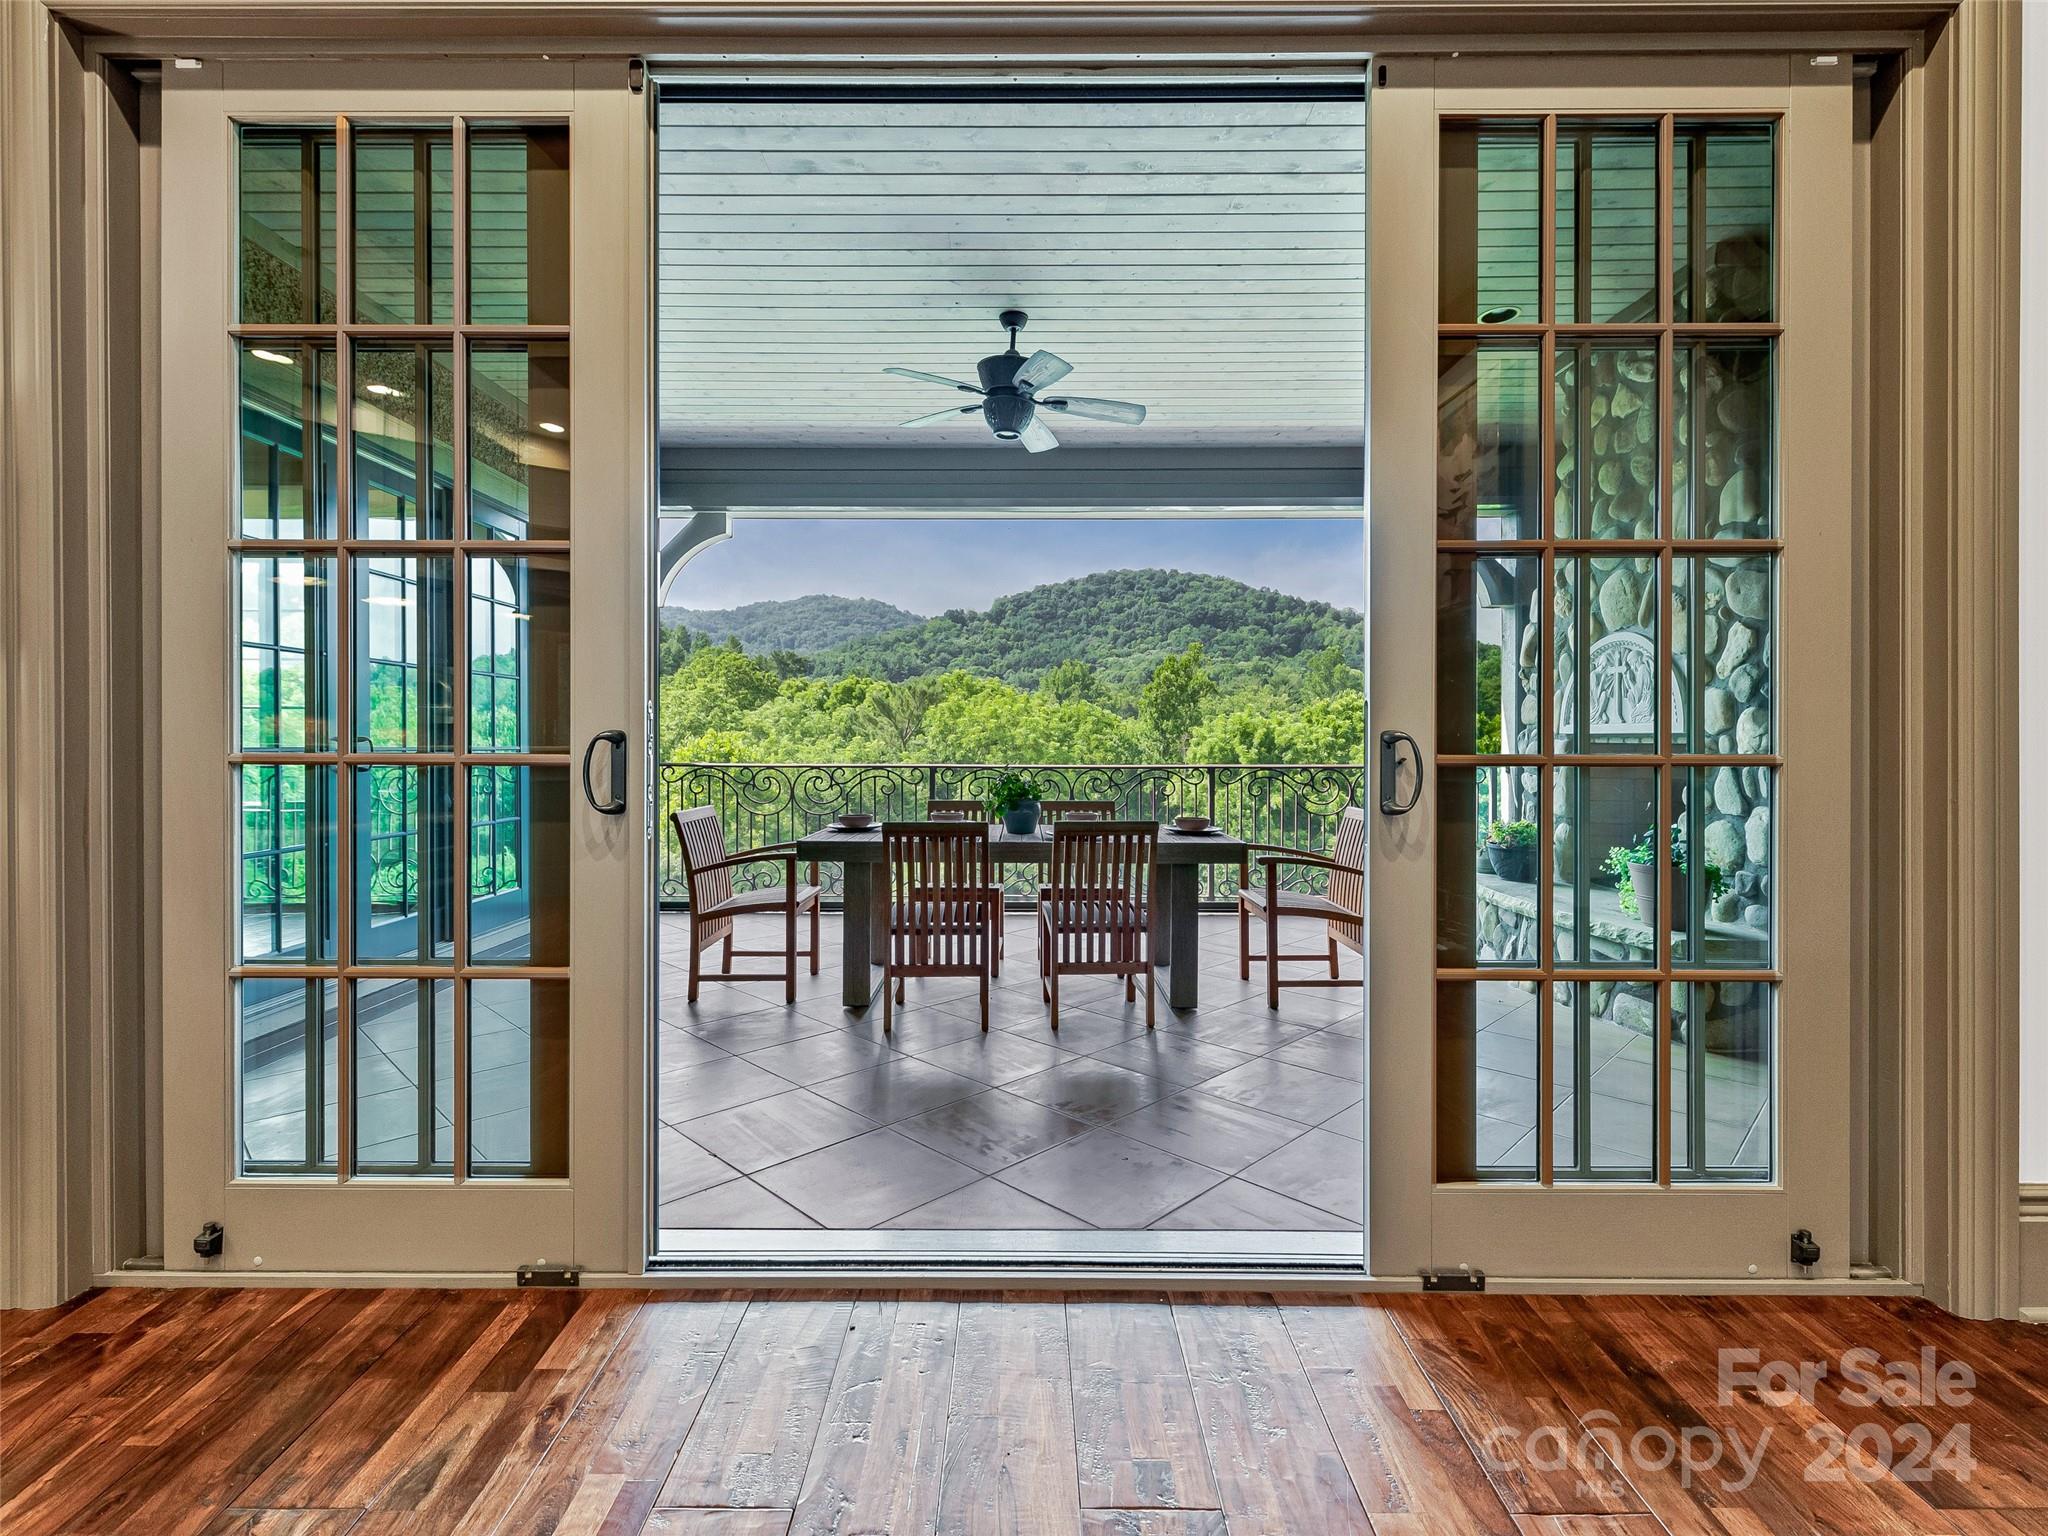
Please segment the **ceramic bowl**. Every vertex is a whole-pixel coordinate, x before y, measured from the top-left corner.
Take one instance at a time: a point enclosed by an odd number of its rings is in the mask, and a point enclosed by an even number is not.
[[[845,812],[838,817],[838,825],[850,830],[861,830],[873,825],[875,818],[873,813],[857,812]]]
[[[1174,824],[1177,829],[1185,833],[1198,833],[1207,830],[1211,824],[1209,817],[1197,815],[1182,815],[1175,818]]]

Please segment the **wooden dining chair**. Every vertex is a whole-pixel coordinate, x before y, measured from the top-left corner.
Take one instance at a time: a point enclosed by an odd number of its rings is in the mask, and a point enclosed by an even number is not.
[[[988,824],[928,821],[885,824],[883,831],[884,862],[889,885],[889,928],[883,963],[884,1033],[892,1033],[894,1007],[903,1002],[905,977],[975,976],[978,980],[982,1031],[989,1029],[989,994],[993,930],[1000,921],[1000,905],[990,909],[991,869]]]
[[[810,862],[808,884],[797,884],[794,844],[776,844],[730,855],[726,852],[724,830],[715,808],[704,806],[672,811],[671,822],[680,847],[689,898],[690,948],[687,997],[693,1003],[698,1000],[700,979],[722,981],[783,980],[786,1003],[796,999],[796,961],[800,953],[808,955],[810,975],[819,973],[820,896],[818,863]],[[779,912],[785,917],[785,943],[781,949],[735,949],[734,920],[738,915]],[[734,891],[731,872],[735,867],[775,861],[785,865],[782,884],[740,892]],[[734,958],[781,956],[785,965],[780,973],[738,973],[731,969]],[[703,948],[722,939],[721,972],[703,973],[701,967]],[[797,917],[803,911],[809,912],[809,950],[797,949]]]
[[[947,822],[961,821],[986,825],[989,820],[984,802],[973,799],[931,799],[927,806],[928,820]],[[992,975],[1000,978],[1004,947],[1004,929],[1006,890],[1000,878],[993,878],[989,890],[993,931],[991,962]]]
[[[1038,933],[1042,994],[1050,1009],[1051,1030],[1058,1032],[1060,1003],[1059,976],[1081,974],[1123,976],[1127,1000],[1134,1000],[1140,976],[1146,985],[1146,1028],[1154,1027],[1155,994],[1150,927],[1150,896],[1156,862],[1158,825],[1148,821],[1065,821],[1054,824],[1048,878],[1039,890]]]
[[[1117,815],[1115,801],[1097,800],[1042,800],[1041,815],[1047,822],[1056,823],[1063,820],[1111,820]]]
[[[1281,987],[1359,987],[1363,980],[1339,977],[1339,944],[1363,955],[1363,874],[1364,812],[1354,805],[1342,812],[1330,855],[1324,856],[1270,844],[1249,843],[1241,865],[1238,904],[1241,979],[1249,980],[1253,961],[1266,962],[1268,1007],[1277,1009]],[[1279,918],[1302,915],[1326,920],[1326,952],[1282,953],[1279,948]],[[1280,869],[1290,864],[1327,870],[1326,894],[1283,890]],[[1328,967],[1328,977],[1281,978],[1278,966],[1284,962],[1310,962]],[[1250,947],[1251,924],[1256,917],[1264,924],[1266,953],[1253,954]],[[1249,867],[1255,854],[1263,872],[1263,884],[1252,884]]]

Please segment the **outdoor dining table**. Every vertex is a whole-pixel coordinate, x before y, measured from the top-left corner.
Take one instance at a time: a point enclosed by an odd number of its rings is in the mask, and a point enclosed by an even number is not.
[[[1158,838],[1156,883],[1151,896],[1151,933],[1155,972],[1168,1006],[1179,1010],[1196,1007],[1199,961],[1199,870],[1202,865],[1238,865],[1246,853],[1245,841],[1223,833],[1185,834],[1162,824]],[[796,840],[797,859],[843,865],[843,1004],[850,1009],[865,1009],[874,998],[872,970],[886,955],[889,897],[880,823],[858,831],[817,830]],[[990,824],[990,857],[995,865],[1048,865],[1053,844],[1050,827],[1029,835],[1014,834],[998,823]]]

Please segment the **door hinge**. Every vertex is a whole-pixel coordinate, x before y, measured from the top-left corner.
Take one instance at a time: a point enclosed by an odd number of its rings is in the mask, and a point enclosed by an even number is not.
[[[516,1270],[516,1282],[519,1287],[556,1287],[579,1288],[581,1268],[572,1264],[560,1264],[543,1262],[532,1264],[523,1264]]]
[[[1455,1268],[1430,1268],[1421,1271],[1422,1288],[1426,1292],[1460,1292],[1464,1293],[1483,1292],[1487,1289],[1485,1272],[1466,1265]]]

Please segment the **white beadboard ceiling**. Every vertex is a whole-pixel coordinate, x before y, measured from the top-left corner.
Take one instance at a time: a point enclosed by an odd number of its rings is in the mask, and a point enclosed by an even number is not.
[[[974,381],[976,360],[1004,347],[996,313],[1015,306],[1031,313],[1020,349],[1050,348],[1075,366],[1062,390],[1146,404],[1142,426],[1053,418],[1064,448],[1357,449],[1363,412],[1364,103],[1362,99],[734,100],[680,94],[660,106],[658,217],[660,425],[666,460],[757,449],[946,449],[1008,465],[1023,450],[993,441],[978,415],[908,432],[896,424],[967,398],[881,372],[889,363]]]

